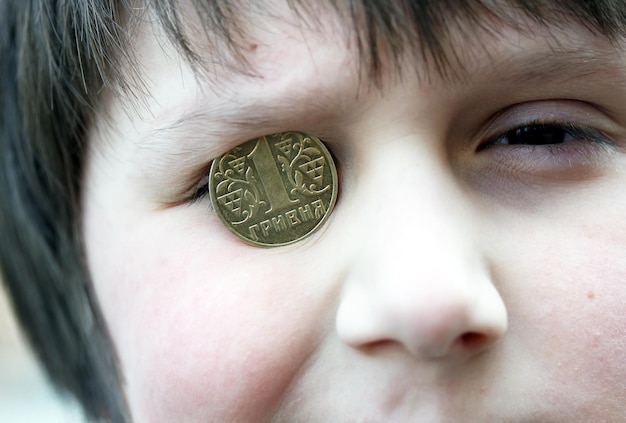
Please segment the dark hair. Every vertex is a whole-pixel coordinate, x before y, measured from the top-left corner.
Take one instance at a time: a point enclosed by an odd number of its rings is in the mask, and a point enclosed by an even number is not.
[[[114,351],[89,282],[82,245],[80,199],[86,131],[97,110],[101,89],[130,93],[141,85],[133,75],[123,75],[120,69],[133,69],[133,55],[130,47],[134,26],[139,23],[142,14],[153,14],[183,56],[199,69],[207,69],[205,58],[195,50],[183,21],[180,6],[176,1],[152,0],[140,11],[127,0],[0,0],[0,261],[0,265],[17,315],[38,357],[57,386],[71,393],[80,401],[91,418],[122,422],[130,420],[121,388],[123,376],[118,371]],[[514,26],[521,15],[540,25],[564,25],[573,20],[614,41],[626,35],[626,2],[615,0],[508,0],[504,1],[476,0],[327,0],[327,5],[345,22],[346,34],[356,34],[356,47],[367,75],[374,81],[383,73],[383,53],[396,64],[406,53],[427,62],[442,76],[456,73],[454,49],[450,44],[449,30],[453,28],[490,33],[496,30],[488,26],[495,21]],[[246,64],[239,54],[238,40],[245,40],[246,16],[266,13],[258,1],[251,12],[238,1],[192,0],[195,11],[204,25],[209,41],[243,70]],[[289,5],[302,15],[314,16],[312,3],[288,0]]]

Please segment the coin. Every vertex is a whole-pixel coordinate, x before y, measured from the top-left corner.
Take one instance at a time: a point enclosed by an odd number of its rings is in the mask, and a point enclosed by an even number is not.
[[[293,243],[310,235],[321,227],[332,211],[337,197],[338,183],[336,168],[332,157],[321,141],[317,138],[302,132],[284,132],[252,139],[236,147],[214,160],[211,166],[208,185],[212,204],[218,216],[228,229],[244,241],[257,246],[279,246]]]

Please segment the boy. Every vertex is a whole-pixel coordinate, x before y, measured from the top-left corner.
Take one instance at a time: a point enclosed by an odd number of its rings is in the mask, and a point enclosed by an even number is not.
[[[79,398],[91,418],[119,422],[616,422],[626,420],[626,259],[626,194],[626,73],[624,47],[626,3],[611,1],[431,1],[237,2],[189,1],[116,2],[1,2],[2,97],[0,193],[1,266],[18,314],[52,380]],[[280,247],[257,246],[237,238],[217,213],[220,201],[210,202],[210,163],[251,143],[295,133],[321,140],[337,166],[337,203],[318,231]]]

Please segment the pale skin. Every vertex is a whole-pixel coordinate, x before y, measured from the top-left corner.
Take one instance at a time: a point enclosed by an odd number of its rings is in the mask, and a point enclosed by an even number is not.
[[[479,47],[462,57],[469,76],[462,82],[420,79],[408,71],[401,80],[387,74],[382,90],[359,83],[355,53],[338,33],[284,24],[278,19],[253,31],[247,56],[257,77],[217,68],[216,84],[195,76],[185,61],[147,26],[135,46],[149,95],[130,108],[128,101],[111,95],[104,99],[105,115],[93,125],[83,201],[85,246],[95,290],[119,358],[125,392],[134,422],[619,422],[626,414],[626,219],[626,66],[621,52],[574,24],[556,32],[559,49],[538,29],[533,37],[510,30],[474,45],[489,45],[489,61]],[[245,244],[226,229],[204,199],[190,204],[187,200],[214,157],[253,137],[289,130],[305,131],[321,138],[337,159],[341,192],[333,214],[320,231],[305,240],[280,248],[260,248]],[[603,135],[602,142],[575,133],[564,136],[564,143],[537,146],[511,145],[503,133],[538,122],[568,122]]]

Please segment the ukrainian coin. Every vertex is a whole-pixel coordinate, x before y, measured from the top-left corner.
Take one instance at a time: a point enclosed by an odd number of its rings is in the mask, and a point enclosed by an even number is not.
[[[259,246],[278,246],[293,243],[310,235],[320,228],[327,219],[335,204],[338,187],[337,172],[331,155],[321,141],[315,137],[301,132],[284,132],[249,140],[214,160],[209,173],[209,190],[212,204],[219,217],[229,230],[248,243]]]

